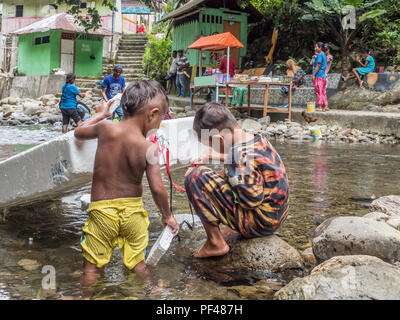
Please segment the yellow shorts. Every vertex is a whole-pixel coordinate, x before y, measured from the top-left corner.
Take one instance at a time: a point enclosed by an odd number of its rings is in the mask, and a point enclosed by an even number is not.
[[[148,232],[149,220],[146,211],[143,206],[142,198],[122,198],[92,202],[87,210],[89,217],[83,228],[82,237],[80,243],[83,250],[83,256],[86,260],[100,268],[109,262],[113,250],[117,244],[123,254],[123,260],[124,264],[127,268],[132,269],[145,258],[145,249],[148,244]]]

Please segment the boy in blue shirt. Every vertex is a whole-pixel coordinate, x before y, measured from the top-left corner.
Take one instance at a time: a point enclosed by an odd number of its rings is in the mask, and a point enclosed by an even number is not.
[[[81,119],[77,110],[77,101],[76,96],[78,95],[83,98],[85,95],[84,93],[80,93],[79,89],[74,85],[75,77],[74,73],[68,73],[66,77],[66,83],[62,87],[62,94],[60,102],[60,107],[63,119],[62,133],[67,133],[70,120],[72,118],[77,125],[79,125],[82,123]]]
[[[109,75],[104,78],[102,86],[103,86],[102,94],[106,102],[110,100],[119,93],[123,93],[125,90],[125,80],[122,75],[122,67],[120,64],[116,64],[113,70],[113,74]],[[122,120],[123,116],[122,110],[119,105],[116,110],[112,113],[111,119],[115,119],[115,114],[118,114],[119,120]]]

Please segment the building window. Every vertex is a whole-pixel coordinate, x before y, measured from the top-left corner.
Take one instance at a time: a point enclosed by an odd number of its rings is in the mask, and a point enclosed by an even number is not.
[[[81,10],[82,9],[86,9],[87,7],[87,3],[86,2],[82,2],[80,5]]]
[[[43,36],[45,37],[40,37],[34,38],[34,45],[38,45],[48,43],[50,42],[50,36]]]
[[[16,17],[23,17],[23,5],[16,5]]]

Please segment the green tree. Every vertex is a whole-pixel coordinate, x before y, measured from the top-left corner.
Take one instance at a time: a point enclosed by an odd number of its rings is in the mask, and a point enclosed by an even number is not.
[[[303,20],[317,22],[321,23],[333,33],[336,44],[341,48],[342,72],[348,72],[350,69],[350,46],[355,38],[366,24],[368,21],[386,13],[386,10],[380,8],[379,6],[382,2],[382,0],[313,0],[305,3]],[[352,9],[355,9],[354,21],[349,21],[354,23],[354,28],[346,28],[344,21],[347,21],[346,17],[352,14]]]

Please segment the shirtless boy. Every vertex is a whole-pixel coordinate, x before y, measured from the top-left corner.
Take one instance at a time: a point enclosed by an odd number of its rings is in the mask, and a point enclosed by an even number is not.
[[[149,271],[146,266],[144,251],[148,243],[148,229],[149,221],[142,202],[142,179],[145,172],[154,200],[162,215],[161,221],[164,227],[169,225],[175,235],[179,232],[179,226],[169,210],[167,194],[161,178],[161,173],[157,155],[149,161],[155,150],[154,144],[145,139],[149,132],[158,129],[168,109],[168,99],[165,91],[157,81],[138,81],[130,84],[126,89],[121,99],[121,105],[124,115],[123,120],[119,122],[105,121],[110,115],[110,108],[112,101],[98,108],[98,113],[81,124],[75,131],[75,137],[84,140],[98,138],[98,144],[95,158],[91,196],[91,203],[88,210],[88,219],[83,229],[81,244],[83,251],[85,276],[97,279],[100,271],[109,261],[114,248],[117,244],[123,254],[123,261],[125,266],[137,274],[145,276],[149,275]]]

